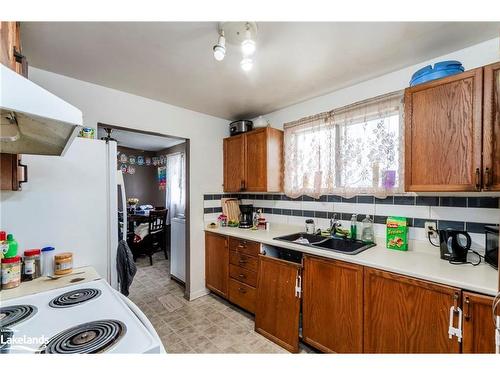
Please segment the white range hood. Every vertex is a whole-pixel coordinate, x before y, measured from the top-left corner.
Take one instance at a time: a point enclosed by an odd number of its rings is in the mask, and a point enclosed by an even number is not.
[[[81,111],[53,94],[0,63],[0,149],[0,153],[23,154],[56,155],[60,156],[64,154],[78,133],[83,123]]]

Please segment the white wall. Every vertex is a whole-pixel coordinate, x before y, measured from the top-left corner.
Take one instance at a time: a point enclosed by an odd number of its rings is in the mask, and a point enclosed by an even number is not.
[[[190,238],[191,253],[190,266],[191,270],[190,289],[191,298],[205,294],[204,273],[203,191],[220,191],[222,183],[222,140],[227,134],[228,121],[156,101],[48,72],[30,67],[30,79],[83,111],[84,125],[95,128],[98,122],[119,126],[186,138],[190,139]],[[15,233],[15,228],[10,229]]]
[[[457,60],[461,61],[466,70],[471,69],[492,63],[500,60],[500,38],[496,38],[476,45],[405,68],[340,90],[302,102],[268,114],[264,115],[269,121],[273,127],[282,129],[284,123],[322,112],[327,111],[362,100],[406,88],[413,73],[426,65],[445,60]]]

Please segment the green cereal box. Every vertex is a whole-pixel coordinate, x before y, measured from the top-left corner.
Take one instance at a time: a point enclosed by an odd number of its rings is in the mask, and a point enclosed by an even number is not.
[[[405,251],[408,250],[408,234],[407,219],[404,217],[388,217],[386,224],[386,234],[387,248],[390,249]]]

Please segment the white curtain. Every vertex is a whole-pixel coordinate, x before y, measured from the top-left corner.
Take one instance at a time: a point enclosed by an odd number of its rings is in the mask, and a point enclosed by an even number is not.
[[[285,124],[284,129],[284,143],[285,163],[284,186],[285,194],[291,197],[306,195],[317,198],[321,195],[334,194],[348,198],[358,194],[368,194],[383,198],[390,194],[403,192],[404,152],[403,134],[404,130],[402,92],[393,93]]]
[[[167,156],[167,207],[169,208],[168,221],[170,224],[170,218],[178,216],[185,216],[185,170],[184,153],[178,153]]]

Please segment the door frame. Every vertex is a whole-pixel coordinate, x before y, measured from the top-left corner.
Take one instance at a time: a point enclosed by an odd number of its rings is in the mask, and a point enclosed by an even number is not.
[[[191,274],[190,269],[191,247],[190,238],[190,225],[191,221],[190,202],[190,139],[182,137],[161,133],[142,130],[134,128],[115,125],[99,122],[97,122],[96,135],[99,128],[108,128],[125,131],[148,135],[158,136],[168,138],[183,140],[185,141],[185,217],[186,218],[185,233],[186,258],[185,265],[185,285],[184,298],[190,301],[190,278]],[[171,260],[169,256],[169,265]],[[116,212],[117,208],[115,204]]]

